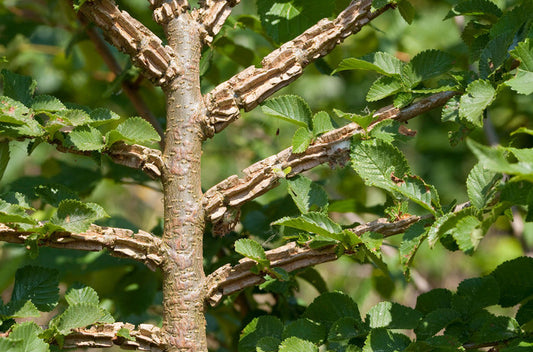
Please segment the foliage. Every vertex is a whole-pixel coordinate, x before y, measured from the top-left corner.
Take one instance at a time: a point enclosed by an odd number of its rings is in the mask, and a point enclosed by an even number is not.
[[[342,49],[316,61],[301,80],[274,97],[262,102],[260,111],[247,112],[245,122],[205,143],[204,189],[255,161],[260,160],[290,145],[293,158],[305,156],[309,146],[340,126],[352,123],[360,128],[349,143],[349,166],[336,171],[320,167],[302,176],[292,169],[275,170],[283,186],[240,208],[240,227],[221,238],[211,236],[208,225],[204,240],[204,268],[207,275],[246,256],[252,263],[251,272],[263,278],[261,284],[225,298],[220,306],[206,310],[207,330],[215,342],[211,349],[222,351],[442,351],[475,350],[489,346],[504,352],[527,350],[533,346],[533,260],[526,256],[533,244],[533,157],[531,124],[533,83],[533,2],[525,1],[462,0],[451,6],[438,0],[435,6],[401,1],[373,1],[374,10],[390,6],[399,10],[360,35]],[[101,252],[88,254],[43,247],[57,233],[85,233],[95,224],[147,230],[161,236],[162,210],[159,199],[160,186],[141,173],[113,164],[110,156],[118,146],[139,144],[157,149],[160,137],[151,123],[136,114],[117,87],[124,82],[140,88],[154,114],[163,117],[164,95],[140,77],[126,57],[114,52],[125,71],[113,80],[99,78],[109,73],[86,39],[85,28],[78,23],[70,5],[54,11],[55,1],[32,4],[16,1],[0,5],[1,58],[0,141],[0,224],[8,229],[25,233],[25,252],[14,245],[0,245],[0,288],[5,291],[0,302],[0,332],[0,351],[49,351],[52,345],[61,345],[73,329],[123,320],[134,323],[159,322],[163,298],[160,274],[130,260],[112,258]],[[259,63],[265,54],[298,35],[324,17],[334,17],[348,5],[349,1],[264,0],[235,10],[209,48],[204,49],[201,61],[202,90],[206,92],[244,67]],[[331,251],[341,260],[337,268],[356,267],[367,274],[360,281],[313,267],[289,271],[275,265],[270,250],[292,241],[310,250]],[[399,121],[376,119],[378,110],[390,103],[396,109],[408,108],[420,100],[448,90],[456,93],[438,113],[410,122],[418,134]],[[358,225],[383,217],[393,224],[415,216],[418,220],[395,235],[375,231],[357,232]],[[134,1],[119,4],[149,24],[150,12]],[[33,17],[15,19],[9,11],[20,8],[44,14],[39,24]],[[440,34],[438,26],[456,29],[455,19],[465,20],[460,35]],[[523,232],[511,238],[513,218],[525,221]],[[44,315],[45,329],[30,320]],[[120,338],[132,340],[127,329],[118,333]],[[468,268],[462,273],[451,272],[458,264]],[[303,293],[306,281],[317,292]],[[38,52],[47,46],[54,47],[53,54]],[[60,300],[59,287],[70,287]],[[428,278],[425,288],[420,286],[420,277]],[[495,142],[485,130],[499,136]],[[498,245],[483,247],[488,240]]]

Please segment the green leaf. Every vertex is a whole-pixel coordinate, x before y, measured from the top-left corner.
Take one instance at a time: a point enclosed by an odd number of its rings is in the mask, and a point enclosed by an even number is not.
[[[406,160],[402,153],[394,146],[381,140],[366,140],[353,143],[351,153],[352,166],[364,181],[366,185],[379,187],[391,192],[395,187],[391,177],[393,175],[398,178],[402,178],[406,175],[410,174],[410,170]]]
[[[490,0],[464,0],[453,7],[451,11],[446,15],[445,19],[451,18],[457,16],[463,15],[480,17],[486,19],[488,19],[494,22],[502,15],[502,11]]]
[[[126,328],[122,328],[118,330],[116,335],[118,336],[116,337],[121,337],[127,340],[131,341],[135,341],[136,339],[130,335],[130,330]]]
[[[415,309],[426,315],[431,312],[440,309],[444,309],[451,308],[452,293],[449,289],[438,288],[421,294],[417,297],[417,301]]]
[[[238,352],[256,352],[256,346],[258,341],[264,336],[268,336],[280,339],[282,338],[283,324],[277,317],[265,315],[253,319],[243,330],[240,337],[238,345]]]
[[[461,317],[459,313],[455,310],[447,308],[438,308],[428,313],[420,322],[418,327],[414,330],[419,340],[426,339],[436,334],[440,331],[456,321],[460,321]]]
[[[67,187],[61,184],[49,184],[45,185],[38,185],[34,190],[35,194],[46,203],[51,205],[54,207],[58,207],[61,201],[68,199],[79,200],[78,195]]]
[[[416,252],[426,237],[425,235],[426,233],[425,224],[423,221],[419,221],[408,228],[403,235],[399,250],[400,261],[404,268],[404,272],[408,272],[408,268],[412,261]]]
[[[257,343],[256,350],[258,352],[278,352],[278,348],[281,342],[281,340],[274,337],[266,336],[261,338],[260,338]]]
[[[55,327],[61,335],[68,335],[72,329],[85,327],[97,323],[110,323],[114,322],[108,312],[96,305],[88,303],[77,303],[70,306],[60,315],[55,323]]]
[[[86,303],[92,305],[99,305],[99,299],[98,295],[94,289],[90,287],[85,287],[78,289],[70,289],[65,296],[65,299],[69,305],[73,305],[82,303]]]
[[[337,109],[333,109],[336,115],[341,118],[347,119],[358,124],[361,128],[366,129],[371,124],[374,119],[373,113],[370,113],[366,115],[361,115],[350,113],[346,113],[342,111]]]
[[[295,37],[310,27],[323,18],[331,16],[335,8],[335,0],[314,1],[310,2],[303,0],[262,0],[257,2],[257,11],[260,17],[262,25],[268,35],[277,43],[287,42]]]
[[[93,209],[88,205],[79,201],[71,199],[65,199],[59,203],[57,212],[50,220],[51,224],[58,226],[68,232],[79,233],[88,230],[92,222],[93,222],[99,218],[98,212]]]
[[[108,132],[105,137],[106,142],[106,146],[110,146],[115,143],[121,141],[132,144],[141,144],[153,141],[160,141],[160,136],[149,122],[139,117],[131,117],[126,120],[116,127],[117,128]]]
[[[452,234],[453,237],[461,250],[467,254],[472,254],[476,248],[483,236],[483,233],[481,229],[481,221],[473,216],[466,216],[458,221]]]
[[[60,100],[55,97],[47,95],[37,95],[33,100],[31,106],[32,109],[37,112],[56,112],[61,110],[65,110],[66,108]]]
[[[373,54],[366,56],[361,59],[349,58],[342,60],[338,67],[334,70],[332,74],[340,71],[349,70],[367,70],[374,71],[380,74],[387,76],[399,75],[401,74],[404,63],[393,55],[383,52],[378,52]]]
[[[287,226],[312,233],[314,233],[328,237],[330,237],[335,234],[342,232],[342,227],[333,221],[326,215],[322,213],[313,212],[309,212],[295,218],[285,217],[274,222],[273,225],[282,225]]]
[[[18,101],[6,96],[0,96],[0,122],[18,125],[26,124],[29,120],[33,118],[31,110]]]
[[[261,106],[263,113],[270,116],[276,117],[289,122],[306,128],[311,130],[311,125],[312,113],[307,103],[301,97],[294,95],[286,95],[270,99],[264,102]]]
[[[510,52],[511,56],[520,61],[520,67],[526,71],[533,72],[533,41],[531,38],[527,38],[527,39],[517,44],[515,48]]]
[[[501,178],[501,174],[494,172],[483,167],[482,163],[477,163],[472,169],[468,176],[466,184],[467,184],[467,190],[470,201],[472,205],[481,210],[491,202],[496,193],[496,184]]]
[[[396,333],[391,332],[383,328],[380,328],[372,330],[365,341],[365,344],[362,351],[365,352],[399,352],[404,351],[410,345],[411,341],[408,337],[402,334]]]
[[[318,352],[318,347],[309,341],[303,340],[297,337],[290,337],[284,340],[283,340],[279,348],[279,352]]]
[[[81,151],[100,151],[104,148],[105,144],[103,138],[103,136],[100,131],[92,127],[88,126],[78,126],[72,131],[68,134],[67,141],[77,149]]]
[[[459,117],[465,119],[476,126],[481,127],[483,124],[482,119],[484,110],[491,104],[495,97],[496,92],[489,81],[485,80],[477,80],[472,82],[467,86],[465,94],[461,96],[460,100]]]
[[[413,309],[396,303],[386,302],[380,302],[368,311],[366,320],[371,328],[407,329],[413,329],[417,327],[422,316],[421,313]]]
[[[61,122],[66,125],[73,126],[80,126],[88,124],[91,120],[89,114],[83,110],[79,109],[70,109],[66,110],[62,110],[58,111],[53,114],[53,118]]]
[[[17,344],[17,348],[12,351],[15,352],[49,352],[49,345],[42,340],[38,337],[41,332],[42,334],[42,329],[33,322],[25,322],[20,324],[16,324],[13,329],[8,338],[13,341],[21,341],[21,344]]]
[[[293,136],[292,141],[292,152],[296,154],[303,153],[306,151],[311,142],[313,137],[313,133],[305,127],[301,127],[296,130]]]
[[[472,341],[476,343],[487,343],[507,340],[519,336],[520,330],[518,323],[512,318],[504,316],[493,316],[487,320],[483,326],[475,331],[472,336]]]
[[[317,136],[323,133],[330,131],[334,129],[334,127],[331,121],[331,119],[328,113],[324,111],[318,111],[313,117],[312,123],[313,125],[313,136]]]
[[[120,120],[120,116],[110,110],[103,108],[97,108],[99,109],[92,110],[89,115],[91,120],[89,123],[89,125],[94,127],[99,126],[110,123]]]
[[[328,292],[330,293],[325,293],[317,297],[307,308],[303,315],[303,318],[307,318],[323,324],[329,329],[338,319],[346,317],[352,317],[358,322],[362,322],[357,305],[352,299],[352,298],[341,292]]]
[[[3,78],[3,85],[4,95],[5,95],[17,101],[19,101],[27,107],[31,106],[32,97],[35,91],[36,85],[36,81],[30,77],[17,74],[12,72],[5,69],[0,70],[0,74]]]
[[[39,311],[35,305],[29,300],[23,301],[25,300],[12,300],[4,306],[0,306],[0,321],[2,317],[3,318],[22,318],[39,317],[40,315]]]
[[[533,320],[533,300],[530,300],[525,303],[521,305],[516,314],[515,318],[520,325],[523,325],[529,323]]]
[[[268,265],[268,260],[266,256],[265,252],[263,248],[260,244],[255,241],[251,239],[240,239],[235,242],[235,251],[240,254],[246,257],[254,260],[260,264],[264,265]]]
[[[0,199],[0,222],[5,223],[22,223],[34,225],[38,222],[26,213],[26,208],[17,204],[12,204]]]
[[[470,149],[478,159],[481,165],[489,170],[500,173],[505,173],[511,175],[516,175],[518,179],[523,179],[533,181],[533,148],[519,150],[512,148],[507,148],[499,146],[493,147],[484,146],[468,138],[467,144]],[[518,162],[514,163],[507,161],[507,155],[511,151],[518,160]]]
[[[520,94],[528,95],[533,93],[533,72],[523,70],[519,68],[516,75],[512,78],[506,81],[505,84],[515,91]]]
[[[377,101],[392,95],[400,91],[404,88],[401,81],[397,78],[393,77],[388,77],[384,76],[377,79],[371,86],[367,94],[366,99],[368,102],[372,102]]]
[[[55,270],[41,267],[31,266],[25,266],[25,267],[18,269],[15,276],[15,282],[11,298],[12,301],[22,301],[31,300],[34,305],[41,311],[46,312],[51,311],[56,305],[59,297],[58,294],[58,272]]]
[[[321,211],[327,209],[328,203],[328,198],[327,194],[321,186],[304,176],[299,175],[287,180],[289,194],[302,214],[312,211]]]
[[[469,311],[473,311],[482,308],[498,304],[500,297],[500,287],[494,277],[489,275],[484,277],[467,279],[463,280],[459,285],[457,291],[457,296],[462,296],[466,301]]]
[[[395,146],[382,140],[361,140],[353,142],[351,153],[352,166],[355,170],[368,186],[375,186],[392,193],[396,196],[401,196],[405,197],[427,209],[433,213],[440,211],[440,203],[438,195],[434,187],[427,184],[419,177],[410,175],[410,171],[404,156]]]
[[[448,72],[453,67],[453,57],[447,53],[437,50],[426,50],[416,55],[404,68],[402,74],[402,80],[409,88],[413,88],[423,81]]]
[[[9,143],[8,141],[1,141],[0,144],[0,180],[2,179],[8,163],[10,158]]]
[[[343,317],[334,322],[329,331],[327,338],[328,342],[341,342],[348,341],[353,338],[363,337],[367,335],[368,331],[366,326],[360,321],[351,317]]]
[[[533,258],[525,257],[520,257],[513,260],[504,262],[497,267],[491,274],[496,280],[500,288],[500,295],[499,304],[503,307],[512,307],[533,294]]]
[[[301,339],[306,340],[318,345],[322,344],[325,340],[327,331],[325,327],[319,323],[308,319],[302,318],[291,322],[286,325],[283,331],[282,338],[285,339],[289,337],[297,337]]]
[[[414,19],[415,15],[415,10],[411,3],[407,0],[400,0],[398,3],[398,9],[400,14],[405,21],[409,24],[411,24]]]

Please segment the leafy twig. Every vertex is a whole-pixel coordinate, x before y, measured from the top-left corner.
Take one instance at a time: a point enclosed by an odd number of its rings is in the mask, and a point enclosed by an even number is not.
[[[218,133],[239,117],[241,108],[249,112],[267,98],[296,79],[302,74],[305,67],[317,59],[327,54],[347,37],[358,32],[365,25],[388,9],[388,5],[371,13],[371,0],[351,1],[353,2],[333,20],[323,19],[300,35],[291,41],[286,43],[263,58],[260,69],[252,65],[216,87],[204,97],[207,110],[207,128],[211,134]]]
[[[161,125],[148,108],[142,98],[138,93],[137,89],[127,80],[121,80],[121,86],[124,92],[132,103],[138,114],[152,125],[160,136],[161,138],[161,143],[163,143],[164,137],[164,131]],[[87,26],[86,31],[88,36],[95,46],[95,48],[111,71],[117,76],[121,74],[122,69],[106,45],[101,36],[93,27]],[[81,22],[85,23],[87,22],[84,15],[80,13],[79,16]],[[163,144],[160,149],[164,149]]]
[[[278,185],[280,179],[293,177],[302,172],[327,162],[333,165],[338,164],[342,165],[349,159],[350,141],[351,137],[363,131],[357,124],[351,123],[343,127],[324,134],[311,143],[305,152],[300,154],[293,154],[290,147],[277,154],[260,161],[243,170],[244,178],[233,175],[209,189],[204,196],[204,204],[206,211],[206,215],[214,225],[214,229],[221,229],[221,234],[230,229],[240,219],[230,214],[237,213],[237,209],[245,203],[263,194]],[[391,106],[378,110],[374,115],[375,123],[387,119],[394,119],[402,122],[442,105],[457,93],[449,91],[438,93],[420,100],[401,110]],[[282,171],[290,168],[290,172],[286,175]],[[367,131],[371,129],[373,125],[367,127]]]

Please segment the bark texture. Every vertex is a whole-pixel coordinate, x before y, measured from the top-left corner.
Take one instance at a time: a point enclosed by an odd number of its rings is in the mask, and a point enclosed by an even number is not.
[[[177,54],[177,60],[185,69],[183,74],[178,77],[166,88],[167,100],[167,127],[163,157],[164,169],[162,175],[164,194],[164,210],[165,222],[163,240],[165,259],[162,265],[164,304],[163,330],[166,336],[169,351],[207,351],[204,312],[204,285],[205,277],[203,269],[202,242],[205,223],[202,204],[200,172],[203,135],[200,122],[203,118],[204,108],[200,90],[199,65],[201,51],[200,28],[188,12],[170,20],[166,29],[170,45]]]

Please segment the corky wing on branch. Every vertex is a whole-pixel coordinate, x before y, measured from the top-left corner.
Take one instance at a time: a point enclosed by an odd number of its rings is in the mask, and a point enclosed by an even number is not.
[[[162,262],[162,258],[160,254],[161,243],[160,239],[150,234],[143,231],[136,233],[130,230],[119,228],[103,227],[96,225],[91,225],[88,231],[81,233],[55,232],[45,239],[39,240],[39,245],[57,248],[73,249],[87,251],[100,251],[105,248],[111,256],[133,259],[145,263],[150,269],[155,270]],[[18,231],[4,224],[0,223],[0,241],[12,243],[24,243],[31,233],[22,231]]]
[[[140,324],[137,329],[131,324],[118,322],[111,324],[106,324],[94,326],[86,329],[74,329],[70,334],[65,337],[63,347],[67,349],[74,348],[109,348],[118,345],[125,349],[144,351],[160,352],[164,351],[164,343],[161,337],[161,333],[159,328],[155,326],[147,324]],[[128,334],[136,340],[129,340],[119,336],[117,332],[121,329],[126,329],[130,332]]]
[[[271,156],[256,163],[243,170],[244,177],[240,178],[235,174],[209,189],[204,195],[204,204],[206,211],[206,215],[213,224],[213,231],[217,234],[224,234],[233,228],[239,219],[232,215],[236,213],[237,209],[245,203],[263,194],[269,190],[277,186],[280,179],[288,178],[327,162],[331,164],[343,164],[349,159],[350,139],[362,131],[357,124],[352,123],[324,134],[311,143],[305,152],[300,154],[292,154],[292,148],[288,148],[275,155]],[[385,119],[395,119],[402,122],[442,105],[458,93],[451,91],[436,94],[420,100],[405,108],[400,110],[391,106],[378,110],[374,115],[375,120],[374,124]],[[291,171],[286,175],[281,171],[290,167]]]
[[[245,288],[257,285],[265,281],[262,274],[254,274],[250,269],[256,265],[256,262],[248,258],[240,259],[239,264],[232,266],[228,264],[221,267],[208,276],[207,281],[207,301],[213,306],[217,305],[225,295],[233,294]],[[267,251],[266,255],[270,262],[272,268],[281,268],[289,272],[338,259],[337,250],[336,246],[331,246],[319,249],[314,249],[304,246],[298,246],[294,241],[272,250]],[[381,233],[386,237],[405,232],[411,225],[424,218],[417,216],[410,216],[410,217],[389,223],[387,219],[381,218],[369,223],[358,226],[350,230],[359,235],[369,231]]]
[[[81,6],[80,11],[89,19],[102,29],[107,40],[117,48],[130,56],[135,65],[143,69],[143,73],[148,78],[157,84],[163,86],[173,81],[173,79],[179,75],[182,70],[175,59],[175,52],[168,46],[164,46],[160,38],[153,33],[141,23],[126,12],[119,9],[113,0],[99,0],[97,1],[87,1]]]
[[[201,7],[193,14],[203,26],[205,30],[204,39],[207,43],[211,43],[214,37],[220,30],[225,21],[230,14],[233,7],[240,3],[240,0],[202,0],[200,3]]]
[[[247,111],[251,110],[271,95],[296,79],[303,73],[303,68],[315,60],[327,54],[347,37],[357,32],[365,25],[390,7],[386,6],[371,13],[371,0],[351,1],[353,2],[333,20],[323,19],[300,35],[272,52],[262,60],[260,69],[253,66],[249,67],[215,88],[205,96],[208,129],[211,134],[218,133],[239,117],[239,112],[241,108]]]

